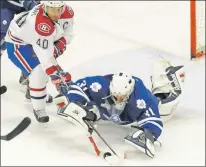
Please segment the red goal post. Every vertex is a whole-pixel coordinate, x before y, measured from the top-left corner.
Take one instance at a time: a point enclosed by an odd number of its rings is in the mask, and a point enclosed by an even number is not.
[[[205,1],[199,0],[190,0],[190,7],[191,29],[191,58],[199,58],[205,56]]]

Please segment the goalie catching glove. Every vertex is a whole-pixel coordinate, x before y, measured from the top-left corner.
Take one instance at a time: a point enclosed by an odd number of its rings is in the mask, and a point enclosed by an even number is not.
[[[91,134],[92,133],[92,129],[89,126],[85,121],[93,122],[97,121],[100,117],[100,115],[99,110],[95,104],[89,102],[85,105],[83,105],[76,103],[70,102],[72,103],[67,104],[67,106],[63,107],[59,107],[58,111],[58,115],[66,119],[75,125],[85,130]],[[55,101],[58,101],[56,98]],[[60,98],[62,98],[61,96]],[[65,103],[64,104],[65,106]]]

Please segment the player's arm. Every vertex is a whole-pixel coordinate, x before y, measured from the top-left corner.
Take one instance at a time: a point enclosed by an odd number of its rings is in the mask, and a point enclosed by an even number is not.
[[[87,77],[85,78],[80,79],[74,83],[71,83],[68,91],[67,95],[66,95],[70,102],[78,103],[82,105],[87,106],[90,104],[93,104],[93,102],[91,102],[91,98],[89,89],[89,85],[87,81]],[[65,103],[65,98],[62,99],[61,95],[60,95],[56,98],[55,99],[56,105],[60,107],[64,107],[65,106],[60,106],[60,105]]]
[[[73,28],[74,20],[74,14],[73,10],[69,6],[65,6],[65,9],[61,17],[61,19],[62,19],[66,20],[63,25],[63,33],[61,38],[54,42],[55,46],[54,54],[56,58],[62,55],[66,49],[67,45],[70,44],[74,36]]]
[[[48,76],[50,76],[52,82],[56,87],[57,91],[62,94],[67,94],[68,88],[69,83],[70,85],[71,80],[71,76],[68,72],[64,72],[58,63],[53,55],[54,46],[53,41],[53,36],[52,34],[49,36],[38,36],[38,37],[33,45],[32,44],[35,53],[39,60],[42,68],[43,68]]]
[[[142,81],[140,80],[139,79],[137,86],[138,90],[136,100],[136,108],[137,108],[135,112],[137,113],[137,111],[141,113],[141,115],[136,117],[136,120],[138,124],[137,131],[125,137],[125,142],[132,145],[138,149],[142,151],[147,155],[152,158],[154,157],[155,153],[154,143],[160,135],[162,131],[163,126],[162,121],[159,114],[158,105],[158,101],[148,90],[144,85]],[[145,138],[145,141],[144,141],[140,139]]]
[[[53,23],[48,19],[43,18],[40,16],[37,20],[35,24],[35,39],[33,39],[33,41],[32,45],[35,53],[39,60],[42,67],[45,71],[51,78],[52,83],[54,83],[58,91],[63,94],[65,93],[66,94],[68,90],[67,89],[68,85],[71,81],[71,75],[68,73],[63,71],[57,62],[53,55],[54,47],[53,40],[54,42],[54,37],[56,32]],[[63,83],[65,82],[66,84]]]
[[[147,98],[145,99],[139,99],[137,102],[137,107],[138,105],[142,106],[141,105],[140,103],[145,102],[146,109],[143,109],[143,113],[141,117],[137,118],[137,122],[139,126],[145,130],[149,131],[156,139],[161,135],[163,127],[163,125],[162,121],[160,117],[158,105],[159,105],[159,103],[153,95],[149,93]]]
[[[163,126],[162,121],[160,117],[159,108],[158,109],[159,103],[159,102],[157,98],[147,89],[143,82],[139,79],[139,81],[137,87],[139,87],[140,90],[141,88],[141,95],[136,99],[137,106],[136,104],[137,109],[141,110],[144,113],[140,116],[142,117],[136,117],[138,125],[144,129],[149,131],[153,134],[155,138],[158,138],[160,135],[162,131]]]
[[[79,80],[74,84],[71,85],[67,95],[68,99],[69,98],[71,102],[77,102],[83,105],[85,105],[85,104],[90,102],[91,101],[89,97],[89,92],[87,90],[86,80],[84,79],[80,79],[82,80]]]

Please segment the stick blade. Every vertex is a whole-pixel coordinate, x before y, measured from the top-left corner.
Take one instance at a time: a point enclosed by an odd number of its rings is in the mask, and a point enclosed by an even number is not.
[[[0,89],[0,95],[5,93],[7,91],[7,87],[5,86],[1,86]]]
[[[1,136],[1,140],[5,140],[8,141],[12,139],[18,135],[22,132],[30,125],[31,121],[32,120],[28,117],[25,117],[19,124],[15,129],[6,135],[5,136]]]

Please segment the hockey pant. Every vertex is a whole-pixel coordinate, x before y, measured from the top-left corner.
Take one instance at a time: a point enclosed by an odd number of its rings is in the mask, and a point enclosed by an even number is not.
[[[31,100],[33,107],[34,110],[43,110],[45,109],[46,99],[47,94],[46,91],[46,84],[48,80],[48,77],[44,70],[41,68],[40,63],[38,59],[34,53],[33,49],[31,45],[23,45],[15,44],[7,42],[6,45],[8,56],[9,58],[13,63],[15,65],[27,76],[29,77],[29,85]]]

